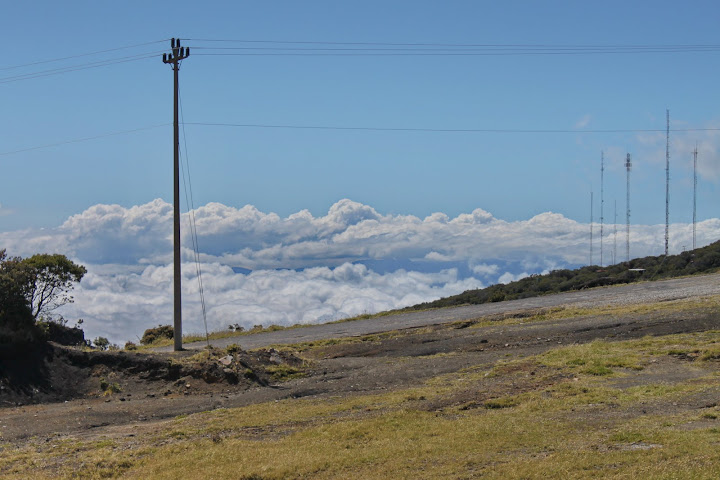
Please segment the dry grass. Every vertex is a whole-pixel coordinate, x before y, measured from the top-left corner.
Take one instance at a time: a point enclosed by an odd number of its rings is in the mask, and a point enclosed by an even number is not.
[[[614,376],[631,374],[661,355],[672,356],[682,352],[720,352],[719,331],[613,343],[599,342],[555,349],[543,355],[502,363],[490,371],[478,369],[438,377],[422,387],[375,395],[309,400],[288,400],[229,410],[219,410],[180,418],[147,437],[88,442],[64,440],[28,444],[22,447],[1,446],[0,471],[5,478],[240,478],[251,479],[404,478],[716,478],[720,477],[719,414],[717,407],[628,417],[620,414],[642,405],[668,403],[715,387],[713,372],[720,370],[711,354],[703,363],[709,374],[703,381],[643,385],[626,389],[614,388],[610,382]],[[423,402],[437,400],[490,376],[513,385],[531,369],[543,367],[544,376],[565,374],[567,379],[542,388],[493,398],[474,410],[455,407],[427,410]],[[599,376],[583,369],[588,365],[601,365],[614,370],[611,376]]]
[[[0,444],[0,478],[132,478],[333,479],[337,478],[392,479],[444,478],[537,479],[597,478],[720,479],[720,409],[711,403],[692,404],[692,398],[718,398],[717,378],[720,371],[720,332],[716,331],[617,342],[597,341],[582,345],[561,346],[534,357],[504,360],[491,367],[475,367],[434,378],[419,387],[371,395],[287,400],[195,414],[159,425],[147,435],[91,441],[70,438],[32,439],[21,445]],[[619,387],[617,381],[639,377],[659,364],[693,368],[702,374],[673,381],[656,380]],[[604,312],[610,315],[654,312],[661,315],[664,309],[717,308],[717,299],[668,303],[653,307],[620,307]],[[564,309],[540,313],[534,320],[510,318],[506,322],[559,320],[564,316],[594,312]],[[478,402],[454,402],[453,395],[476,391]]]

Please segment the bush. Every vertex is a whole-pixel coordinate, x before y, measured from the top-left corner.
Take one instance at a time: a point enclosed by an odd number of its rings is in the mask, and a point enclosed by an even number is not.
[[[38,326],[42,331],[46,339],[49,341],[55,342],[61,345],[76,346],[86,344],[83,330],[77,327],[70,327],[54,321],[39,321]]]
[[[140,341],[141,345],[148,345],[156,342],[161,339],[173,339],[174,335],[173,331],[173,327],[169,325],[161,325],[154,328],[146,329]]]
[[[93,342],[94,346],[99,349],[103,351],[108,349],[110,347],[110,343],[108,339],[104,337],[97,337]]]

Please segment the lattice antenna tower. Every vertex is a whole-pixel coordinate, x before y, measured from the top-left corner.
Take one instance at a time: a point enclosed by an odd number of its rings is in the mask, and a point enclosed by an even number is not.
[[[603,239],[604,217],[604,153],[605,152],[601,151],[601,162],[600,203],[600,266],[603,267]]]
[[[626,234],[626,259],[629,263],[630,257],[630,191],[630,173],[632,164],[631,161],[631,155],[628,153],[626,157],[625,168],[626,166]]]
[[[615,199],[614,204],[614,208],[613,241],[613,264],[617,264],[617,202]]]
[[[696,144],[693,154],[694,181],[693,200],[693,241],[692,245],[693,250],[697,249],[696,248],[696,214],[697,192],[697,156],[698,152]]]
[[[593,265],[593,193],[591,189],[590,196],[590,260],[589,265]]]
[[[669,108],[666,112],[666,198],[665,221],[666,219],[665,228],[665,246],[664,253],[666,257],[668,255],[669,239],[669,181],[670,177],[669,150],[670,115]]]

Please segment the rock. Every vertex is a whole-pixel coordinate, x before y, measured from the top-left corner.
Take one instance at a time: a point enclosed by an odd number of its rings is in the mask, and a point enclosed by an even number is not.
[[[279,365],[285,363],[285,361],[275,349],[270,349],[269,352],[270,353],[269,360],[271,362]]]
[[[227,366],[231,365],[234,359],[232,355],[228,355],[224,357],[223,357],[218,360],[222,365]]]

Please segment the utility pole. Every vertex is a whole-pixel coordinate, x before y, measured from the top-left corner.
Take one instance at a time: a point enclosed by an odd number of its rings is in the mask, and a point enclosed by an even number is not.
[[[665,218],[666,222],[665,227],[665,246],[664,253],[666,257],[668,255],[669,235],[669,181],[670,177],[669,162],[669,141],[670,121],[669,109],[666,110],[666,207]]]
[[[630,181],[631,161],[631,157],[629,152],[626,157],[625,168],[626,166],[626,234],[626,259],[629,263],[630,257]]]
[[[171,45],[172,53],[163,55],[163,63],[171,65],[174,73],[174,186],[173,190],[174,202],[173,244],[174,248],[173,256],[174,260],[174,351],[182,351],[182,323],[181,300],[181,274],[180,241],[180,206],[179,173],[179,126],[178,103],[179,89],[178,76],[180,65],[180,61],[188,57],[190,53],[189,48],[180,47],[180,39],[171,38]]]
[[[694,181],[693,200],[693,242],[692,247],[694,251],[696,248],[696,210],[697,188],[697,153],[698,155],[697,144],[693,152]]]
[[[600,266],[603,267],[603,237],[604,215],[604,153],[605,152],[601,151],[601,176],[600,207]]]

